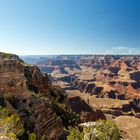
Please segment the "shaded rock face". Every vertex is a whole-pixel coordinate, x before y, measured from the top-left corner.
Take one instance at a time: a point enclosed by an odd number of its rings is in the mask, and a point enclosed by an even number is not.
[[[85,92],[88,93],[93,93],[93,89],[95,88],[95,84],[93,84],[89,83],[85,89]]]
[[[30,66],[26,66],[24,69],[24,74],[27,80],[26,83],[29,89],[30,90],[36,92],[34,93],[42,92],[40,93],[45,93],[49,94],[49,90],[50,90],[49,88],[51,84],[50,85],[49,79],[47,74],[43,75],[37,67],[33,66],[32,67]]]
[[[94,110],[83,100],[78,96],[77,97],[73,97],[69,98],[69,102],[72,109],[76,112],[80,114],[81,114],[81,119],[85,122],[91,121],[95,121],[100,120],[100,119],[105,120],[106,118],[102,111],[100,110],[96,110],[96,109]]]
[[[30,121],[33,126],[33,129],[34,131],[37,135],[37,139],[40,140],[43,135],[45,135],[49,140],[53,140],[61,135],[63,131],[63,127],[61,119],[57,118],[56,115],[52,109],[51,104],[50,105],[49,101],[43,100],[35,99],[35,101],[30,103],[32,107],[31,108],[32,116],[31,114],[30,118],[27,117],[26,119],[28,120],[26,125],[28,125],[28,121],[29,123]]]
[[[135,106],[133,107],[136,107],[140,112],[140,98],[135,98],[131,100],[131,104]]]
[[[139,81],[140,83],[140,71],[134,71],[130,73],[130,78],[135,81]]]
[[[75,112],[81,113],[82,111],[87,112],[92,112],[92,109],[88,106],[90,105],[86,104],[84,100],[80,100],[82,99],[78,96],[76,97],[72,97],[68,100],[70,101],[70,106],[71,106],[74,111],[75,109]]]

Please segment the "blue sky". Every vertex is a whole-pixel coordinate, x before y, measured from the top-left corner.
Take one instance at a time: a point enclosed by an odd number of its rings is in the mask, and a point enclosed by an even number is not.
[[[31,54],[140,54],[140,0],[0,0],[0,51],[15,53],[20,55]]]

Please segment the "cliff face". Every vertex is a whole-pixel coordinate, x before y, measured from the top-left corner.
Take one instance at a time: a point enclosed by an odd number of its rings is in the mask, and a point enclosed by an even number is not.
[[[49,88],[51,85],[49,82],[47,75],[43,75],[40,71],[36,66],[30,66],[26,65],[19,60],[15,59],[11,60],[12,59],[1,59],[0,62],[0,76],[1,80],[0,81],[0,91],[1,93],[8,92],[22,96],[22,95],[24,96],[28,94],[28,89],[35,92],[36,93],[40,92],[45,94],[45,93],[49,94]]]
[[[42,74],[38,68],[39,67],[33,66],[24,66],[24,75],[26,79],[26,82],[28,89],[36,93],[37,93],[41,92],[40,93],[49,95],[50,94],[50,90],[51,84],[49,81],[48,75],[46,74]]]
[[[21,64],[22,62],[19,58],[14,56],[15,57],[6,58],[1,55],[0,60],[0,80],[1,78],[0,83],[0,91],[1,93],[8,92],[16,94],[24,94],[26,91],[26,80],[24,76],[24,68]]]
[[[10,101],[6,99],[4,99],[4,103],[6,107],[10,109],[12,112],[17,113],[21,116],[24,121],[26,128],[27,129],[32,132],[35,132],[37,136],[37,140],[41,140],[42,136],[47,138],[50,140],[52,140],[60,136],[59,135],[63,134],[63,126],[61,118],[57,118],[56,114],[52,107],[51,101],[54,95],[57,100],[61,100],[64,101],[66,97],[64,91],[55,87],[55,92],[53,91],[53,87],[49,81],[48,76],[41,73],[39,69],[35,66],[26,65],[22,60],[20,60],[18,56],[9,54],[9,55],[4,53],[0,53],[0,95],[5,97],[5,96],[9,95],[17,99],[16,102],[12,102],[10,97]]]

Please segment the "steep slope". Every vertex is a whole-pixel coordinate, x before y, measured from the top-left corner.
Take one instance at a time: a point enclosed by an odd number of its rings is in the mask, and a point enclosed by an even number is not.
[[[37,137],[37,140],[40,140],[42,136],[47,138],[51,140],[56,138],[63,133],[63,126],[62,121],[59,117],[58,119],[55,112],[52,108],[51,101],[54,95],[53,87],[49,81],[47,75],[43,75],[37,67],[35,66],[26,65],[22,60],[20,60],[18,56],[10,54],[1,53],[0,56],[0,94],[4,100],[4,101],[5,102],[0,104],[6,106],[10,111],[14,113],[18,113],[24,121],[25,127],[28,130],[35,133]],[[56,86],[55,88],[56,92],[55,95],[55,99],[64,101],[66,97],[65,92],[60,89],[57,90]]]

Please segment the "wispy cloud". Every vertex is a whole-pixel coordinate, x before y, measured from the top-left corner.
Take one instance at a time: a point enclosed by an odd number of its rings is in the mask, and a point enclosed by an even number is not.
[[[115,46],[117,47],[113,47],[109,50],[104,53],[107,54],[113,54],[124,55],[127,54],[125,55],[129,55],[133,54],[131,55],[136,54],[140,54],[140,49],[138,48],[123,46]]]

